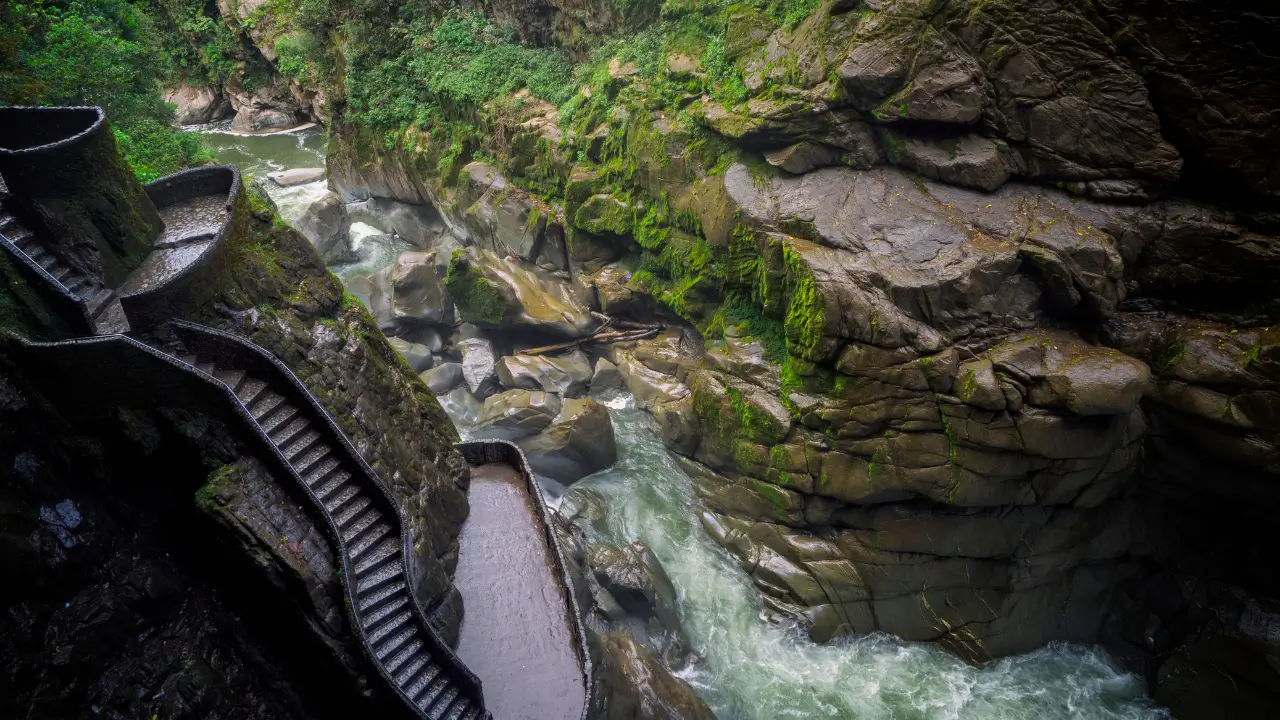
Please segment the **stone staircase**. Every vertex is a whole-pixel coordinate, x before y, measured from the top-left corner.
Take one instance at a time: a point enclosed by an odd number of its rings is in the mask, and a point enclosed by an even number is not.
[[[305,485],[306,492],[327,519],[336,534],[352,620],[367,651],[381,673],[409,705],[428,720],[463,720],[492,719],[484,710],[478,681],[464,679],[465,666],[441,643],[414,601],[405,562],[405,544],[400,517],[388,507],[386,497],[374,478],[363,476],[359,463],[352,463],[344,444],[329,440],[337,430],[318,407],[300,407],[288,401],[289,387],[273,387],[271,383],[219,358],[191,353],[184,348],[168,351],[179,361],[227,386]]]
[[[80,299],[86,307],[87,317],[95,319],[107,308],[113,292],[77,270],[53,253],[33,230],[23,225],[16,216],[0,206],[0,234],[26,256],[56,283],[70,294]]]

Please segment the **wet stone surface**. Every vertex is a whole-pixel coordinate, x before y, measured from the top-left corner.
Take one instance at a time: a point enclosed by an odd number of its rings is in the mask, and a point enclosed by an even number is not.
[[[159,209],[160,214],[165,224],[164,233],[156,244],[156,248],[165,248],[186,243],[204,235],[216,234],[227,216],[227,196],[223,194],[197,197]]]
[[[207,236],[202,240],[179,246],[154,250],[132,274],[119,290],[119,294],[124,295],[150,290],[163,285],[190,266],[214,245],[213,236]]]
[[[565,598],[532,500],[518,471],[506,465],[487,465],[473,468],[469,497],[471,512],[460,536],[460,557],[455,582],[464,599],[465,614],[458,649],[459,656],[483,682],[486,707],[497,720],[575,720],[581,716],[585,700],[584,677],[573,647],[575,642],[568,623]]]

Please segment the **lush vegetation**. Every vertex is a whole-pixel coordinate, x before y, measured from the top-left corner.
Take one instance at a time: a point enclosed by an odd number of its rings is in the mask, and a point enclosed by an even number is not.
[[[112,120],[121,149],[144,182],[207,159],[197,137],[177,132],[170,127],[171,109],[164,103],[159,82],[170,70],[168,57],[157,41],[155,26],[143,7],[128,0],[34,0],[0,4],[0,104],[41,105],[92,104],[103,106]]]

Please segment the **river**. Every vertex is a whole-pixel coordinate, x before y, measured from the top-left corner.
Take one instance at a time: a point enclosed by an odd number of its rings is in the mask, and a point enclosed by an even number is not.
[[[607,520],[604,536],[593,540],[619,546],[639,539],[651,548],[676,587],[682,625],[700,659],[681,672],[723,720],[764,720],[830,718],[870,720],[1145,720],[1171,717],[1147,698],[1142,680],[1119,669],[1101,649],[1061,644],[974,668],[934,645],[904,642],[883,633],[817,645],[796,628],[781,628],[765,621],[759,598],[746,572],[705,534],[696,516],[697,506],[690,481],[658,439],[651,417],[623,397],[609,403],[620,456],[615,466],[578,482],[564,495],[567,503],[582,490],[594,490],[606,500]],[[278,170],[323,165],[324,142],[319,132],[253,137],[232,135],[216,126],[201,129],[219,162],[238,164],[247,178]],[[288,189],[267,187],[288,222],[326,191],[324,182]],[[359,226],[353,228],[353,240],[379,244],[364,253],[360,272],[389,263],[401,247]],[[352,273],[352,265],[334,269],[343,278]]]

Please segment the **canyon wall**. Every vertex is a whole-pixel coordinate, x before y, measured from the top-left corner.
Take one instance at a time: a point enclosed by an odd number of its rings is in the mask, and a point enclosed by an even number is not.
[[[490,3],[487,17],[449,15],[438,1],[406,20],[401,6],[335,7],[319,23],[331,32],[365,23],[358,42],[331,42],[316,49],[316,89],[329,99],[329,178],[340,197],[422,225],[440,218],[489,280],[516,267],[539,286],[538,301],[492,315],[456,277],[449,288],[463,318],[499,332],[577,338],[591,329],[582,308],[669,326],[661,337],[599,351],[658,422],[704,500],[703,526],[751,573],[769,615],[800,622],[816,640],[877,630],[945,644],[975,663],[1060,640],[1102,642],[1152,680],[1156,696],[1180,717],[1208,717],[1214,703],[1248,716],[1272,702],[1276,581],[1262,555],[1275,507],[1277,232],[1277,64],[1264,50],[1280,37],[1275,13],[1243,17],[1203,2],[908,0],[718,3],[549,0],[539,3]],[[575,67],[564,89],[510,65],[472,87],[432,65],[408,87],[382,88],[434,53],[476,62],[512,34]],[[450,256],[459,247],[424,238],[422,249]]]

